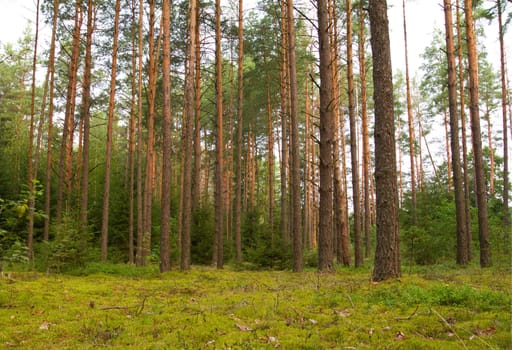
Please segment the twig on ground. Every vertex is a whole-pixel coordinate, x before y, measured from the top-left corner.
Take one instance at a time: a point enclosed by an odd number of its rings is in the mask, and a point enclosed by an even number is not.
[[[396,322],[397,321],[410,320],[417,312],[419,308],[419,305],[417,305],[416,308],[412,314],[411,314],[407,317],[395,317]]]

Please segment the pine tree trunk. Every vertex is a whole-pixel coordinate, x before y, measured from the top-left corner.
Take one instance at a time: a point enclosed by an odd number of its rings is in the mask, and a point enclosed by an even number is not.
[[[131,0],[131,7],[132,11],[131,15],[132,35],[131,39],[132,51],[131,64],[132,64],[130,112],[129,131],[128,162],[129,183],[128,196],[129,217],[128,221],[128,239],[129,261],[130,264],[134,264],[135,260],[134,255],[134,219],[135,215],[134,210],[134,201],[135,169],[135,146],[136,112],[137,80],[136,82],[137,72],[137,65],[136,22],[136,14],[135,16],[136,7],[135,0]]]
[[[239,265],[242,261],[241,226],[241,215],[242,193],[242,161],[243,129],[243,60],[244,56],[243,35],[243,0],[239,0],[238,15],[238,62],[237,79],[238,83],[237,100],[237,121],[236,144],[236,166],[235,189],[235,201],[234,216],[236,261]]]
[[[184,137],[183,142],[183,163],[182,186],[182,209],[181,240],[181,253],[180,270],[189,270],[191,266],[191,254],[190,249],[191,241],[190,237],[191,225],[191,203],[192,185],[191,181],[192,171],[192,161],[191,157],[193,137],[193,118],[195,118],[195,89],[193,89],[194,84],[196,57],[196,49],[195,45],[198,45],[198,38],[196,38],[196,27],[198,19],[198,9],[196,0],[191,0],[189,4],[190,7],[189,12],[190,16],[189,23],[189,47],[188,64],[186,72],[185,81],[186,88],[185,93]]]
[[[351,155],[352,177],[353,208],[354,212],[354,227],[355,267],[363,266],[364,261],[362,240],[361,235],[361,216],[360,197],[359,170],[357,138],[356,106],[354,92],[353,62],[352,35],[352,7],[351,0],[346,0],[347,24],[347,73],[348,95],[348,107],[350,123],[350,137]]]
[[[480,252],[480,267],[488,267],[492,265],[491,258],[489,233],[487,200],[481,136],[479,109],[478,70],[478,64],[472,7],[472,0],[464,0],[464,4],[466,19],[466,38],[468,50],[470,110],[472,137],[472,143],[473,147],[476,189],[475,189],[477,202]]]
[[[398,202],[395,140],[394,121],[393,91],[389,34],[387,12],[387,0],[369,0],[369,12],[371,32],[371,42],[373,57],[373,70],[375,113],[375,164],[376,186],[377,232],[377,243],[373,275],[373,281],[379,281],[400,276],[399,232],[398,219]]]
[[[288,60],[290,85],[290,136],[291,158],[290,168],[291,174],[291,213],[290,217],[291,225],[291,232],[293,252],[293,272],[299,272],[303,270],[302,245],[302,220],[300,178],[299,132],[298,131],[298,111],[297,88],[296,62],[295,43],[295,32],[294,15],[293,0],[287,0],[287,8]]]
[[[53,103],[54,99],[54,73],[56,38],[57,24],[59,9],[59,0],[54,0],[53,7],[52,30],[46,80],[49,81],[49,99],[48,122],[47,152],[45,178],[45,216],[43,236],[44,241],[48,241],[49,237],[49,231],[51,212],[51,184],[52,170],[51,166],[52,162],[53,128],[53,113],[54,107]]]
[[[137,105],[138,109],[137,114],[137,235],[136,258],[136,266],[144,266],[143,248],[144,226],[144,220],[143,193],[142,189],[143,185],[143,174],[142,170],[143,166],[143,143],[142,112],[142,91],[143,51],[143,21],[144,17],[143,4],[143,0],[139,0],[139,32],[138,67],[138,90]]]
[[[36,0],[36,13],[35,32],[32,71],[31,102],[30,126],[29,135],[28,166],[28,182],[29,192],[28,207],[29,211],[28,214],[27,237],[27,246],[29,262],[32,262],[34,257],[33,246],[34,215],[35,205],[35,185],[34,180],[36,180],[38,176],[34,176],[34,159],[33,150],[35,122],[35,100],[36,80],[37,58],[37,52],[39,28],[39,0]]]
[[[464,191],[462,174],[460,156],[459,133],[459,120],[457,112],[457,94],[456,77],[455,54],[453,34],[452,13],[452,9],[451,0],[444,0],[445,27],[447,55],[448,69],[448,82],[449,104],[452,157],[452,164],[454,184],[456,213],[457,235],[457,264],[466,265],[469,261],[466,242],[467,236],[466,229]]]
[[[73,35],[72,50],[68,73],[68,79],[66,101],[66,106],[60,152],[59,167],[59,172],[57,190],[57,196],[56,219],[57,224],[62,223],[62,216],[63,206],[67,211],[67,204],[63,203],[68,201],[69,187],[71,180],[71,169],[68,165],[71,163],[72,147],[73,119],[75,108],[75,104],[78,64],[79,57],[80,35],[80,31],[82,20],[81,0],[75,0],[75,11]]]
[[[224,207],[224,177],[223,164],[224,160],[223,151],[224,147],[223,136],[223,118],[222,63],[221,38],[220,20],[221,15],[220,0],[215,0],[215,7],[216,30],[215,40],[216,46],[215,51],[216,75],[216,172],[215,176],[216,180],[215,189],[215,238],[217,249],[217,258],[216,265],[218,269],[223,269],[223,253],[224,215],[223,211]]]
[[[108,233],[109,211],[110,185],[111,161],[112,155],[113,135],[114,113],[115,104],[116,82],[117,56],[120,9],[120,0],[116,0],[112,53],[112,64],[108,115],[107,128],[105,167],[104,187],[103,198],[102,222],[101,237],[101,257],[102,261],[107,261],[108,245]]]
[[[467,238],[466,239],[467,245],[466,249],[469,261],[472,259],[472,235],[471,214],[470,210],[471,206],[470,195],[470,185],[469,174],[467,141],[465,103],[465,87],[464,85],[465,81],[462,38],[461,20],[459,0],[457,0],[456,12],[457,24],[457,43],[458,51],[457,49],[458,63],[459,87],[460,107],[461,129],[461,135],[463,162],[462,167],[463,165],[464,186],[466,229]]]
[[[359,39],[358,46],[360,87],[361,91],[360,95],[361,107],[362,139],[362,169],[364,214],[363,219],[363,228],[365,240],[365,257],[369,257],[371,249],[371,214],[370,191],[370,184],[371,180],[370,175],[370,156],[369,133],[369,125],[367,107],[366,69],[365,46],[365,27],[363,2],[361,2],[358,7],[359,17]]]
[[[502,13],[502,5],[501,0],[497,0],[499,32],[500,54],[500,66],[501,90],[502,123],[503,123],[502,131],[503,135],[503,205],[505,232],[508,232],[506,237],[508,240],[510,233],[510,226],[509,203],[508,205],[509,197],[509,178],[508,180],[509,171],[508,152],[509,154],[508,145],[507,118],[507,91],[505,61],[504,32]]]
[[[324,272],[332,271],[333,267],[333,233],[332,229],[333,207],[333,152],[334,136],[333,85],[332,72],[330,68],[332,62],[329,35],[329,22],[328,7],[325,0],[317,0],[318,22],[319,53],[320,59],[320,113],[320,190],[319,234],[318,251],[318,270]]]
[[[87,232],[88,218],[88,200],[89,164],[90,132],[90,117],[91,95],[91,82],[92,60],[92,37],[95,25],[93,15],[95,10],[95,6],[93,0],[88,0],[87,11],[87,23],[86,46],[84,76],[82,86],[82,109],[83,131],[82,162],[81,187],[80,191],[81,195],[80,214],[80,223],[82,231],[85,233]]]
[[[162,73],[163,107],[163,138],[162,167],[161,212],[160,235],[160,271],[163,272],[169,271],[171,267],[170,256],[170,221],[171,199],[171,126],[172,122],[171,115],[171,90],[170,81],[171,49],[170,42],[171,20],[171,11],[170,0],[163,0],[162,4],[163,30],[163,50]]]

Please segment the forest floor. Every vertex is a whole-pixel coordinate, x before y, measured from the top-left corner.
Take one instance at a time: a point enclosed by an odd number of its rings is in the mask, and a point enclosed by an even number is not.
[[[89,349],[103,347],[122,349],[425,349],[512,349],[511,320],[512,292],[511,272],[509,267],[487,269],[438,267],[417,269],[399,279],[378,283],[370,283],[368,270],[341,269],[332,274],[320,274],[313,271],[301,273],[269,271],[235,271],[228,269],[220,271],[204,267],[195,267],[189,272],[158,273],[155,267],[141,269],[120,265],[97,265],[81,276],[27,272],[4,273],[0,280],[0,348],[39,349]]]

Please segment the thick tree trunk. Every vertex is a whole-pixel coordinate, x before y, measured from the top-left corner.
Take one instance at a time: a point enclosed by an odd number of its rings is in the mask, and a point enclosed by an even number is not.
[[[374,282],[401,276],[399,243],[398,207],[396,160],[394,121],[393,90],[389,34],[387,14],[387,0],[369,0],[369,12],[371,31],[371,42],[373,57],[373,70],[375,113],[375,156],[377,223],[377,243],[373,276]]]
[[[449,104],[452,157],[452,164],[454,184],[456,212],[457,236],[457,264],[465,265],[469,262],[469,258],[467,250],[467,236],[466,229],[464,191],[460,157],[459,132],[459,120],[457,110],[457,96],[455,55],[452,18],[452,9],[451,0],[444,0],[445,27],[448,69],[448,82]]]
[[[472,137],[472,141],[474,158],[475,178],[476,188],[475,186],[478,214],[479,240],[480,246],[480,267],[488,267],[492,265],[491,258],[489,233],[487,200],[481,136],[479,109],[478,70],[478,64],[472,7],[472,0],[464,0],[464,4],[466,19],[466,38],[468,50],[470,110]]]
[[[317,0],[318,20],[318,30],[320,65],[320,177],[320,201],[319,224],[318,261],[318,270],[324,272],[328,272],[333,270],[333,232],[332,228],[333,208],[333,155],[334,133],[333,88],[333,83],[331,67],[332,61],[329,36],[329,22],[328,7],[325,0]]]

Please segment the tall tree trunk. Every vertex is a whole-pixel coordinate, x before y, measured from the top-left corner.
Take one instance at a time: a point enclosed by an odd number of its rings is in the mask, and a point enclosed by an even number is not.
[[[155,51],[155,0],[149,0],[149,33],[148,37],[149,45],[149,72],[148,103],[147,128],[146,170],[145,175],[143,213],[144,218],[143,220],[144,224],[141,245],[142,254],[141,259],[142,265],[146,265],[146,260],[150,254],[152,227],[152,207],[154,180],[154,165],[155,161],[154,148],[154,140],[155,136],[154,129],[155,107],[155,100],[157,77],[157,71],[158,61],[155,56],[158,54]]]
[[[471,205],[470,196],[470,185],[469,174],[468,157],[466,124],[465,101],[465,86],[464,67],[462,37],[461,20],[459,0],[457,0],[456,12],[457,32],[457,43],[458,51],[457,49],[458,63],[459,87],[460,107],[461,129],[463,164],[464,187],[466,228],[467,240],[466,238],[468,257],[470,262],[472,258],[472,235],[471,214],[470,209]]]
[[[443,112],[444,116],[445,138],[445,144],[447,160],[447,188],[448,192],[451,192],[452,188],[452,181],[451,177],[452,173],[452,162],[451,158],[450,139],[448,115],[447,114],[445,109]]]
[[[35,113],[35,100],[36,80],[37,58],[37,52],[39,28],[39,0],[36,0],[36,16],[35,31],[34,46],[32,70],[31,102],[30,126],[29,135],[28,166],[28,183],[29,189],[28,210],[27,240],[28,256],[29,262],[32,262],[34,257],[33,250],[34,212],[35,208],[35,181],[38,177],[34,175],[34,158],[33,153]]]
[[[195,51],[195,74],[194,115],[195,119],[194,132],[194,139],[193,143],[194,149],[194,168],[193,173],[192,196],[195,199],[192,202],[192,213],[196,212],[200,203],[201,193],[201,140],[200,136],[201,130],[201,59],[200,22],[200,17],[196,16],[195,36],[194,34],[195,42],[193,43]]]
[[[53,103],[54,99],[54,73],[56,38],[57,24],[59,9],[59,0],[54,0],[53,5],[52,30],[47,72],[46,77],[46,81],[49,81],[49,99],[48,122],[47,153],[46,159],[45,182],[45,216],[43,238],[47,242],[49,238],[49,231],[51,212],[51,174],[53,135],[53,113],[54,107]]]
[[[110,187],[111,159],[113,140],[113,130],[115,106],[116,80],[117,58],[119,25],[120,9],[120,0],[116,0],[115,8],[114,31],[113,35],[112,58],[112,65],[110,85],[109,107],[108,111],[107,132],[106,145],[105,168],[102,217],[101,240],[101,257],[102,261],[106,261],[108,252],[108,233],[109,211]]]
[[[444,0],[445,27],[448,69],[448,82],[449,104],[452,157],[452,164],[454,184],[456,212],[457,236],[457,264],[465,265],[469,262],[469,258],[467,250],[467,236],[466,229],[464,191],[460,157],[459,132],[459,120],[457,112],[457,95],[456,76],[455,55],[452,18],[452,7],[451,0]]]
[[[243,128],[243,60],[244,56],[243,35],[243,0],[239,0],[238,15],[238,56],[237,79],[238,83],[237,100],[237,121],[236,144],[236,161],[235,194],[234,222],[235,230],[235,241],[236,261],[239,265],[242,261],[241,227],[242,182],[242,160]]]
[[[470,107],[470,111],[475,174],[477,207],[478,211],[479,242],[480,244],[480,263],[481,267],[488,267],[492,265],[491,258],[489,233],[487,200],[482,147],[479,108],[478,71],[478,64],[472,7],[472,0],[464,0],[464,4],[466,19],[466,37],[468,49],[469,81]]]
[[[318,261],[318,269],[325,272],[332,271],[333,267],[333,233],[332,229],[333,207],[333,152],[334,136],[333,85],[332,72],[330,68],[332,62],[329,35],[329,21],[328,8],[326,0],[317,0],[318,22],[318,30],[320,65],[320,172],[320,201],[319,224]]]
[[[396,176],[396,161],[394,121],[393,90],[389,34],[387,14],[387,0],[369,0],[369,12],[371,32],[371,42],[373,57],[373,70],[375,113],[375,156],[377,223],[377,243],[373,276],[374,282],[401,276],[400,266],[397,183]]]
[[[138,74],[137,119],[137,235],[136,258],[136,266],[144,266],[143,246],[144,228],[143,188],[143,174],[142,170],[143,166],[143,126],[142,115],[143,111],[142,106],[142,87],[143,53],[143,21],[144,17],[143,0],[139,0],[139,35],[138,42],[139,46],[138,51]]]
[[[71,163],[72,149],[73,117],[74,119],[77,76],[79,55],[80,43],[80,30],[82,23],[82,19],[81,0],[75,0],[75,13],[73,34],[72,49],[68,73],[68,77],[66,101],[66,108],[65,113],[59,163],[59,172],[57,190],[57,198],[56,221],[59,225],[62,221],[62,217],[63,205],[67,209],[67,204],[65,206],[64,201],[67,203],[69,192],[68,190],[71,183],[71,169],[68,165]],[[66,186],[66,196],[64,195],[65,189]]]
[[[362,266],[364,262],[363,249],[361,235],[361,217],[359,173],[357,135],[357,127],[355,106],[353,67],[352,28],[352,7],[351,0],[346,0],[347,24],[347,73],[348,95],[348,107],[350,122],[350,142],[351,150],[352,182],[354,221],[355,266],[358,267]]]
[[[369,125],[367,109],[366,67],[365,48],[365,22],[363,2],[360,2],[358,9],[359,15],[359,36],[358,49],[360,85],[361,93],[360,92],[361,109],[362,135],[363,146],[362,144],[362,169],[363,191],[364,212],[363,223],[363,228],[365,240],[365,257],[369,257],[371,248],[371,214],[370,191],[370,184],[371,180],[370,175],[370,156],[369,133]]]
[[[189,45],[188,62],[185,79],[186,88],[185,103],[183,156],[182,199],[182,212],[181,241],[181,253],[180,270],[189,270],[191,263],[190,249],[191,213],[191,194],[192,190],[191,186],[192,164],[191,154],[192,150],[192,128],[195,109],[195,90],[193,90],[196,59],[196,50],[195,45],[198,45],[198,38],[196,38],[196,30],[198,9],[196,0],[190,0],[189,4],[190,8],[189,11],[190,15],[189,24]]]
[[[133,265],[135,261],[134,254],[134,219],[135,215],[134,210],[134,196],[135,174],[135,145],[136,111],[137,81],[137,62],[136,23],[136,5],[135,0],[131,0],[131,7],[132,13],[131,22],[132,30],[131,37],[132,53],[131,62],[132,66],[131,77],[131,94],[130,109],[129,132],[128,159],[128,173],[129,178],[128,183],[129,188],[128,190],[129,194],[128,203],[129,210],[128,237],[129,263]]]
[[[224,160],[223,151],[224,146],[223,137],[223,113],[222,68],[221,34],[220,23],[221,15],[220,0],[216,0],[215,5],[216,32],[215,39],[216,87],[216,174],[215,197],[215,235],[217,250],[217,258],[216,265],[218,269],[223,268],[223,252],[224,216],[223,212],[224,204],[224,177],[223,164]]]
[[[508,143],[507,120],[507,91],[505,63],[504,31],[502,15],[502,5],[501,0],[497,0],[499,32],[500,54],[500,66],[501,88],[501,100],[503,129],[503,205],[505,232],[510,232],[510,223],[509,206],[508,202],[509,198],[509,181],[508,177],[509,173],[508,152]]]
[[[268,139],[267,146],[268,188],[268,218],[270,234],[271,237],[274,237],[274,225],[273,227],[274,219],[274,144],[273,115],[271,102],[270,81],[270,77],[267,71],[267,87],[266,85],[267,93],[267,119]]]
[[[297,79],[296,74],[295,32],[293,0],[287,0],[287,12],[288,58],[290,85],[290,136],[291,158],[290,168],[291,174],[291,231],[293,251],[293,272],[299,272],[303,270],[302,245],[302,212],[301,208],[300,167],[299,142],[298,121]]]
[[[171,25],[171,11],[170,0],[163,0],[162,5],[163,29],[163,50],[162,73],[163,107],[163,130],[162,175],[161,203],[160,244],[160,271],[163,272],[169,271],[171,267],[170,256],[170,221],[171,199],[171,126],[172,122],[171,115],[171,102],[170,69],[171,61],[170,57],[171,53],[170,37]]]
[[[281,115],[281,157],[280,161],[281,213],[281,236],[284,241],[289,241],[289,223],[288,219],[289,215],[288,200],[288,170],[289,158],[288,119],[290,111],[289,107],[289,95],[288,82],[289,78],[288,59],[288,53],[286,49],[288,46],[287,24],[286,26],[287,7],[285,5],[285,0],[280,0],[281,12],[281,50],[280,48],[281,58],[280,85]]]
[[[411,179],[412,214],[413,225],[416,225],[417,221],[416,177],[415,170],[415,136],[412,109],[410,79],[409,71],[408,52],[407,27],[406,16],[406,11],[405,0],[403,0],[403,27],[404,37],[405,57],[406,91],[406,97],[408,120],[409,144],[410,165]]]
[[[87,232],[88,218],[88,193],[89,189],[88,185],[89,179],[89,168],[90,122],[91,90],[92,53],[92,39],[95,23],[95,18],[93,17],[95,10],[95,5],[92,0],[88,0],[87,11],[87,25],[85,62],[82,96],[82,109],[83,131],[82,162],[81,186],[80,221],[82,232]]]

